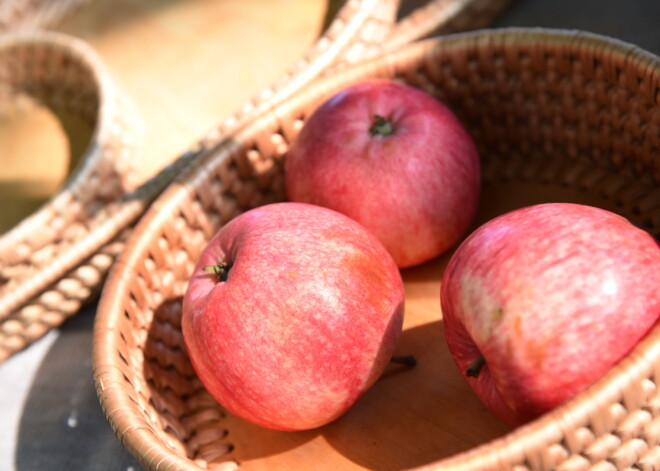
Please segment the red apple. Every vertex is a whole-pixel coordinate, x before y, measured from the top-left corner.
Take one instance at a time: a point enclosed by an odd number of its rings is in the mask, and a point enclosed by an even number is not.
[[[419,89],[390,80],[371,80],[347,88],[320,106],[310,117],[290,148],[285,163],[285,181],[288,200],[325,206],[345,214],[359,222],[377,236],[389,251],[400,268],[415,265],[437,256],[457,242],[467,229],[476,212],[480,187],[480,164],[477,149],[471,137],[451,110],[435,98]]]
[[[402,329],[404,302],[403,282],[394,261],[379,241],[363,227],[344,215],[322,207],[297,203],[279,203],[265,206],[243,213],[221,228],[204,250],[194,271],[183,301],[182,331],[189,356],[200,379],[211,394],[232,413],[258,425],[278,430],[300,430],[318,427],[339,417],[351,407],[379,377],[390,359]]]
[[[598,379],[629,352],[657,321],[660,310],[660,247],[654,238],[619,215],[595,207],[566,203],[547,203],[519,209],[500,216],[486,223],[470,235],[458,248],[450,260],[442,279],[441,302],[446,341],[458,367],[474,391],[493,413],[511,426],[520,425],[558,406]]]

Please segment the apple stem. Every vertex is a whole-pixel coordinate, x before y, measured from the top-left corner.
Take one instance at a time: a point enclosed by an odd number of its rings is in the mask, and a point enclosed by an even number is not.
[[[416,366],[417,362],[416,358],[414,356],[410,355],[396,355],[392,357],[390,361],[393,363],[397,363],[412,367]]]
[[[391,120],[379,115],[374,115],[374,121],[372,126],[370,127],[369,131],[372,136],[381,136],[386,137],[392,135],[394,132],[394,128]]]
[[[204,267],[203,270],[208,272],[213,273],[217,276],[219,282],[227,282],[228,276],[231,266],[227,263],[222,262],[215,265],[209,265]]]
[[[472,377],[477,378],[479,374],[482,369],[486,364],[485,358],[481,355],[471,363],[466,371],[466,377]]]

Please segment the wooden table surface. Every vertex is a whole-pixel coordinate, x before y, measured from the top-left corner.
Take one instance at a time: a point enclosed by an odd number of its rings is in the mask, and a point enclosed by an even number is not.
[[[80,37],[94,47],[122,89],[134,100],[144,123],[144,145],[138,165],[142,179],[151,176],[298,59],[321,32],[329,2],[323,0],[90,0],[55,29]],[[107,471],[112,470],[138,471],[139,466],[117,440],[101,412],[92,382],[90,353],[95,306],[91,305],[56,331],[0,365],[0,469],[21,471],[66,469]],[[0,117],[0,231],[9,228],[55,191],[64,178],[81,144],[70,142],[55,119],[45,110],[31,110],[29,114]],[[583,29],[627,40],[660,54],[660,3],[656,0],[632,0],[624,4],[615,0],[518,0],[493,26],[541,26]],[[346,440],[339,436],[317,437],[310,432],[309,445],[300,449],[303,454],[326,441],[343,453],[334,463],[350,462],[369,470],[374,468],[371,455],[351,455]],[[407,276],[407,298],[418,311],[435,308],[438,299],[428,300],[428,293],[435,290],[437,280],[426,278],[415,279],[414,272]],[[425,456],[405,457],[392,449],[384,451],[393,459],[380,469],[395,470],[422,463]],[[446,436],[448,452],[459,450],[479,424],[466,424],[455,444]],[[419,318],[433,329],[441,329],[440,321],[431,322],[436,313],[429,311],[428,316]],[[407,334],[407,339],[427,334],[412,327]],[[259,453],[277,453],[283,451],[271,449]],[[384,434],[395,438],[396,430]]]

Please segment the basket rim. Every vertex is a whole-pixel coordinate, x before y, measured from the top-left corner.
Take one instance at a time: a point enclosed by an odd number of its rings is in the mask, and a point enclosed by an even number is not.
[[[117,353],[119,339],[114,328],[122,315],[121,302],[136,265],[149,244],[152,231],[167,221],[167,212],[190,194],[186,186],[205,172],[206,159],[189,168],[161,195],[138,223],[124,251],[111,270],[99,302],[94,328],[93,349],[93,375],[100,401],[108,420],[123,444],[147,466],[157,460],[164,460],[183,469],[192,469],[192,461],[173,454],[157,437],[138,411],[131,407],[134,403],[124,385],[126,381]],[[660,104],[660,57],[634,44],[607,36],[580,30],[537,27],[508,27],[483,29],[430,38],[406,45],[359,64],[342,68],[339,73],[319,79],[257,118],[236,134],[235,140],[240,142],[258,133],[265,123],[277,123],[279,115],[297,104],[320,98],[337,87],[338,76],[342,87],[354,80],[363,79],[384,65],[394,77],[398,68],[440,49],[469,48],[486,43],[500,47],[522,44],[542,47],[548,44],[559,44],[564,47],[589,50],[593,54],[615,54],[625,66],[631,65],[651,72],[651,78],[644,90],[654,104]],[[629,370],[653,371],[653,359],[660,357],[660,326],[656,326],[631,353],[599,380],[565,404],[529,423],[513,430],[505,435],[466,451],[414,469],[419,470],[439,469],[446,466],[452,469],[473,469],[477,460],[483,462],[484,469],[497,469],[513,456],[520,457],[520,462],[528,462],[524,451],[527,444],[549,438],[553,440],[572,424],[588,420],[598,406],[620,396],[616,380],[627,375]],[[224,141],[215,150],[217,159],[228,157],[237,147]],[[127,414],[118,419],[117,411]]]

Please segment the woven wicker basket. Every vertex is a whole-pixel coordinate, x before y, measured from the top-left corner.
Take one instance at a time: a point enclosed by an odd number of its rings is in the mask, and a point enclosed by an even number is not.
[[[571,470],[660,469],[660,394],[656,380],[660,374],[660,327],[652,332],[631,354],[592,387],[562,407],[519,429],[507,430],[475,399],[455,368],[444,343],[438,297],[440,275],[448,256],[403,272],[406,289],[406,318],[400,351],[418,356],[418,366],[410,371],[389,370],[356,406],[336,422],[314,431],[290,433],[274,432],[254,427],[227,413],[207,394],[188,362],[180,330],[180,302],[194,263],[209,237],[224,223],[248,208],[283,199],[282,169],[288,146],[312,111],[323,99],[350,84],[368,77],[396,78],[431,92],[452,107],[475,137],[483,160],[483,198],[478,223],[511,208],[542,201],[572,201],[598,205],[618,212],[660,237],[660,58],[630,45],[585,33],[536,29],[510,29],[458,34],[420,42],[318,81],[258,119],[191,166],[163,194],[141,220],[110,275],[101,297],[94,334],[94,375],[100,402],[119,439],[146,468],[155,470],[244,469],[332,469]]]
[[[139,146],[141,122],[130,99],[118,88],[95,52],[88,44],[67,35],[43,31],[1,33],[0,38],[0,112],[5,118],[24,107],[47,107],[63,122],[76,123],[63,129],[86,145],[83,155],[73,156],[73,171],[54,197],[0,237],[0,361],[60,323],[96,291],[118,249],[110,245],[96,251],[103,239],[84,244],[84,236],[97,230],[93,216],[102,208],[134,190],[138,184],[136,168],[134,164]],[[86,263],[78,265],[79,257],[84,257]]]
[[[10,94],[27,93],[58,113],[60,108],[84,110],[97,132],[79,166],[85,169],[71,176],[61,192],[34,214],[0,237],[0,362],[25,347],[79,311],[81,305],[96,295],[116,255],[121,251],[134,223],[180,171],[201,154],[258,116],[328,71],[362,60],[389,48],[435,31],[453,31],[481,26],[492,20],[511,0],[435,0],[426,2],[399,21],[397,17],[400,7],[399,0],[353,0],[343,2],[322,36],[288,72],[204,135],[169,166],[136,188],[128,163],[140,157],[132,149],[134,124],[138,119],[126,100],[113,99],[118,94],[102,65],[88,46],[74,38],[41,31],[6,32],[0,41],[0,63],[7,64],[0,75],[0,88],[7,88]],[[51,23],[85,0],[28,0],[16,3],[4,1],[0,4],[0,28],[31,30]],[[52,231],[37,229],[48,226]]]

